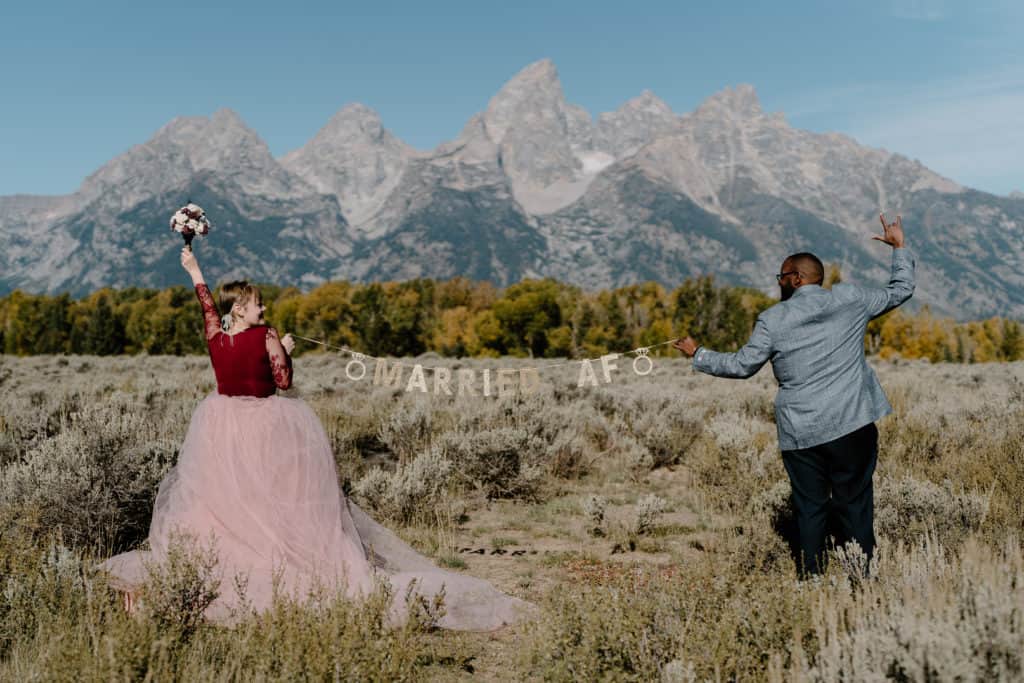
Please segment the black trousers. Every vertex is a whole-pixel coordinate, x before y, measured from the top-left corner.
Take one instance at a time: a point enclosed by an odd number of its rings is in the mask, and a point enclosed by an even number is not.
[[[821,573],[825,567],[826,539],[831,519],[834,526],[836,545],[855,540],[870,559],[874,549],[873,514],[874,508],[872,476],[877,462],[878,432],[873,422],[840,438],[811,448],[782,451],[783,461],[790,478],[798,532],[798,541],[795,548],[797,567],[802,575]]]

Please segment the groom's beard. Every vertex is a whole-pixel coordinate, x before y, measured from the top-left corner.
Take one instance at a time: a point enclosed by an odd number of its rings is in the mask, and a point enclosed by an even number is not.
[[[780,285],[780,301],[786,301],[791,298],[796,288],[790,285]]]

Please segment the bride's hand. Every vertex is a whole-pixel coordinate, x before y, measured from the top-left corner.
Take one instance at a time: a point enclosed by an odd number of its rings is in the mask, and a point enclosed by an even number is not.
[[[186,247],[182,249],[181,258],[181,264],[190,276],[194,285],[197,285],[205,282],[197,260],[191,249]]]
[[[281,339],[282,346],[286,352],[290,357],[295,346],[295,341],[290,332]]]
[[[186,271],[190,274],[198,270],[199,266],[194,252],[186,246],[182,248],[181,257],[181,264]]]

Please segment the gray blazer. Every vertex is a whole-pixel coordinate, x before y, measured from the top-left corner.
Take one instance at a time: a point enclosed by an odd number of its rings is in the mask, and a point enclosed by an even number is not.
[[[890,413],[892,409],[873,371],[865,361],[864,337],[868,321],[908,301],[914,290],[914,258],[905,248],[893,249],[891,277],[886,288],[863,288],[840,282],[829,291],[817,285],[803,285],[790,298],[763,311],[757,318],[751,338],[745,346],[735,353],[722,353],[699,347],[694,357],[693,368],[718,377],[747,378],[753,375],[770,359],[779,388],[775,401],[775,412],[780,450],[791,450],[811,447],[839,438]]]

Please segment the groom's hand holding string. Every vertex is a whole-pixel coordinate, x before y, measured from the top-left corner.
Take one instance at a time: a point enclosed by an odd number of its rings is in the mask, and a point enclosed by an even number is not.
[[[695,355],[698,345],[692,337],[688,336],[684,338],[675,340],[672,345],[672,347],[680,351],[689,357],[693,357]]]

